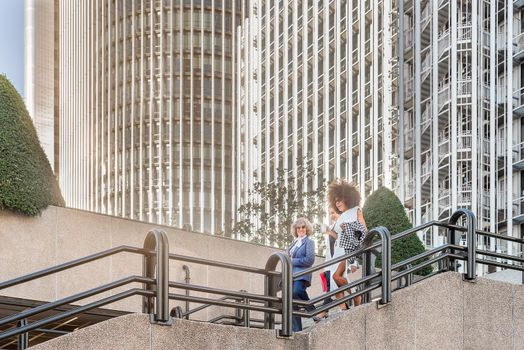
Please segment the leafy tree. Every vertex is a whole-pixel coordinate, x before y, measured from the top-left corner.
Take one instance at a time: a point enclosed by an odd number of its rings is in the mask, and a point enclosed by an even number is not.
[[[363,208],[363,214],[368,228],[382,226],[387,227],[392,236],[408,229],[413,228],[402,204],[398,198],[393,192],[383,186],[371,194],[367,199]],[[392,245],[392,265],[411,257],[423,253],[425,249],[422,243],[416,234],[414,234],[404,238],[394,241]],[[431,265],[417,272],[422,275],[430,274],[432,270]],[[423,260],[417,260],[414,265],[423,262]],[[377,260],[377,267],[380,263],[380,256]]]
[[[290,233],[290,228],[293,222],[299,217],[306,217],[315,225],[315,232],[319,232],[317,223],[325,216],[324,196],[325,186],[321,184],[317,190],[302,190],[301,184],[295,185],[297,181],[288,171],[278,169],[276,179],[272,182],[259,181],[254,184],[253,189],[249,191],[247,202],[239,207],[237,212],[240,220],[234,223],[232,231],[233,236],[246,238],[251,242],[266,244],[281,248],[287,247],[291,242],[293,238]],[[319,233],[314,238],[320,251],[323,239]],[[315,176],[314,172],[306,172],[308,181]]]
[[[21,97],[5,75],[0,75],[0,209],[6,209],[32,216],[39,214],[41,210],[50,205],[64,206],[64,201],[46,155],[40,145],[34,126]]]

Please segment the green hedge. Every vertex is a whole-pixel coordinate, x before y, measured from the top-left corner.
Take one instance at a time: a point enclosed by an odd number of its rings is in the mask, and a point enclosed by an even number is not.
[[[363,214],[368,228],[380,226],[384,226],[388,229],[392,236],[408,229],[413,228],[402,204],[398,198],[393,192],[386,188],[382,187],[371,194],[367,199],[363,208]],[[408,258],[419,254],[425,251],[424,246],[416,234],[394,241],[392,245],[392,264],[395,264]],[[426,275],[432,272],[431,265],[418,272],[417,274]],[[377,264],[380,264],[380,259],[377,259]],[[414,263],[420,263],[420,260]]]
[[[64,201],[48,160],[39,142],[35,128],[22,99],[14,87],[4,75],[0,75],[0,209],[6,209],[32,216],[39,214],[41,210],[50,205],[64,206]]]

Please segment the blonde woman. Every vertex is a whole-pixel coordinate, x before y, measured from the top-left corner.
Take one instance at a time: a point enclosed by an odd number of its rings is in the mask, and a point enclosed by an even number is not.
[[[288,253],[291,259],[292,265],[292,273],[294,274],[304,270],[312,266],[315,260],[315,255],[314,251],[315,247],[315,242],[308,237],[313,233],[312,224],[305,218],[298,218],[291,227],[291,233],[294,237],[294,240],[288,249]],[[293,299],[306,300],[304,301],[310,300],[306,290],[311,284],[312,274],[306,274],[293,280]],[[302,325],[301,318],[293,316],[293,331],[297,332],[302,330]]]

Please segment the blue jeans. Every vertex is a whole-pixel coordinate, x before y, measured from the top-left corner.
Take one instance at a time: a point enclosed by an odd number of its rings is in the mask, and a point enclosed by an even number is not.
[[[298,280],[293,282],[293,299],[298,299],[306,301],[310,300],[306,290],[309,287],[310,283],[304,280]],[[293,316],[292,323],[292,328],[294,332],[302,331],[302,326],[301,317]],[[314,305],[306,308],[306,310],[310,311],[314,309]],[[294,310],[298,310],[298,306],[294,305],[293,308]]]

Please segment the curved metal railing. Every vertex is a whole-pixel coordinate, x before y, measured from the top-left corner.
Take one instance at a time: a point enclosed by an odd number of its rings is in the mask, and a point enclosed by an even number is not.
[[[436,264],[438,268],[427,276],[417,278],[414,283],[445,271],[456,270],[456,260],[465,261],[465,280],[475,280],[477,263],[523,271],[524,258],[500,253],[477,249],[476,235],[481,235],[524,245],[524,240],[475,229],[476,223],[475,215],[467,209],[460,209],[453,214],[448,222],[432,221],[391,236],[385,227],[371,229],[362,249],[314,266],[293,275],[291,262],[288,256],[282,252],[275,252],[268,259],[264,269],[170,253],[166,234],[155,229],[149,232],[142,248],[121,246],[0,283],[1,290],[123,252],[143,255],[143,275],[126,277],[104,285],[0,319],[0,326],[20,324],[0,333],[0,340],[17,336],[27,335],[27,332],[37,330],[48,324],[136,295],[143,296],[143,312],[151,315],[151,322],[170,325],[169,300],[202,304],[184,312],[177,310],[172,316],[183,318],[212,306],[236,309],[237,315],[219,315],[209,321],[257,327],[274,328],[279,323],[274,316],[281,315],[279,335],[283,337],[292,337],[291,320],[293,316],[311,317],[360,296],[368,303],[371,299],[371,292],[380,290],[379,303],[385,305],[392,301],[393,282],[407,280],[403,285],[398,284],[398,288],[408,285],[414,281],[412,277],[417,271]],[[197,264],[259,275],[264,278],[265,288],[261,294],[179,282],[169,281],[169,260]],[[292,299],[292,279],[321,270],[327,267],[357,256],[363,256],[362,278],[306,301]],[[429,228],[447,229],[447,243],[394,264],[391,260],[391,247],[395,241]],[[131,283],[142,283],[144,288],[133,288],[31,323],[26,322],[30,318],[61,306],[125,286]],[[380,271],[373,271],[370,255],[378,250],[382,255]],[[457,245],[457,231],[466,235],[466,246]],[[250,311],[263,312],[265,319],[250,319]],[[190,295],[188,291],[222,296],[218,298]],[[345,292],[349,293],[324,305],[324,300]],[[501,259],[508,262],[495,261],[479,258],[478,255]],[[456,225],[460,218],[466,218],[466,226]],[[184,290],[186,294],[174,293],[169,289]],[[299,308],[310,309],[315,306],[313,311],[304,311]],[[359,287],[358,291],[351,293],[353,287]],[[258,324],[251,326],[251,320]],[[241,309],[245,313],[240,316]]]
[[[93,309],[101,307],[132,296],[139,295],[143,297],[144,305],[148,304],[147,311],[152,315],[151,319],[155,322],[169,322],[168,303],[159,286],[167,285],[169,274],[166,254],[169,250],[167,237],[164,232],[154,229],[145,236],[144,248],[139,248],[127,246],[120,246],[38,271],[0,283],[0,291],[15,286],[95,261],[124,252],[143,255],[143,276],[129,276],[113,282],[55,301],[44,304],[0,319],[0,327],[8,326],[18,321],[17,326],[9,328],[0,333],[0,341],[18,335],[19,348],[27,347],[28,340],[27,333],[40,328],[51,323],[67,319]],[[106,292],[134,282],[143,283],[144,288],[133,288],[80,306],[76,306],[66,311],[29,323],[28,319],[33,316],[40,315],[55,308]],[[157,303],[147,303],[154,298]]]

